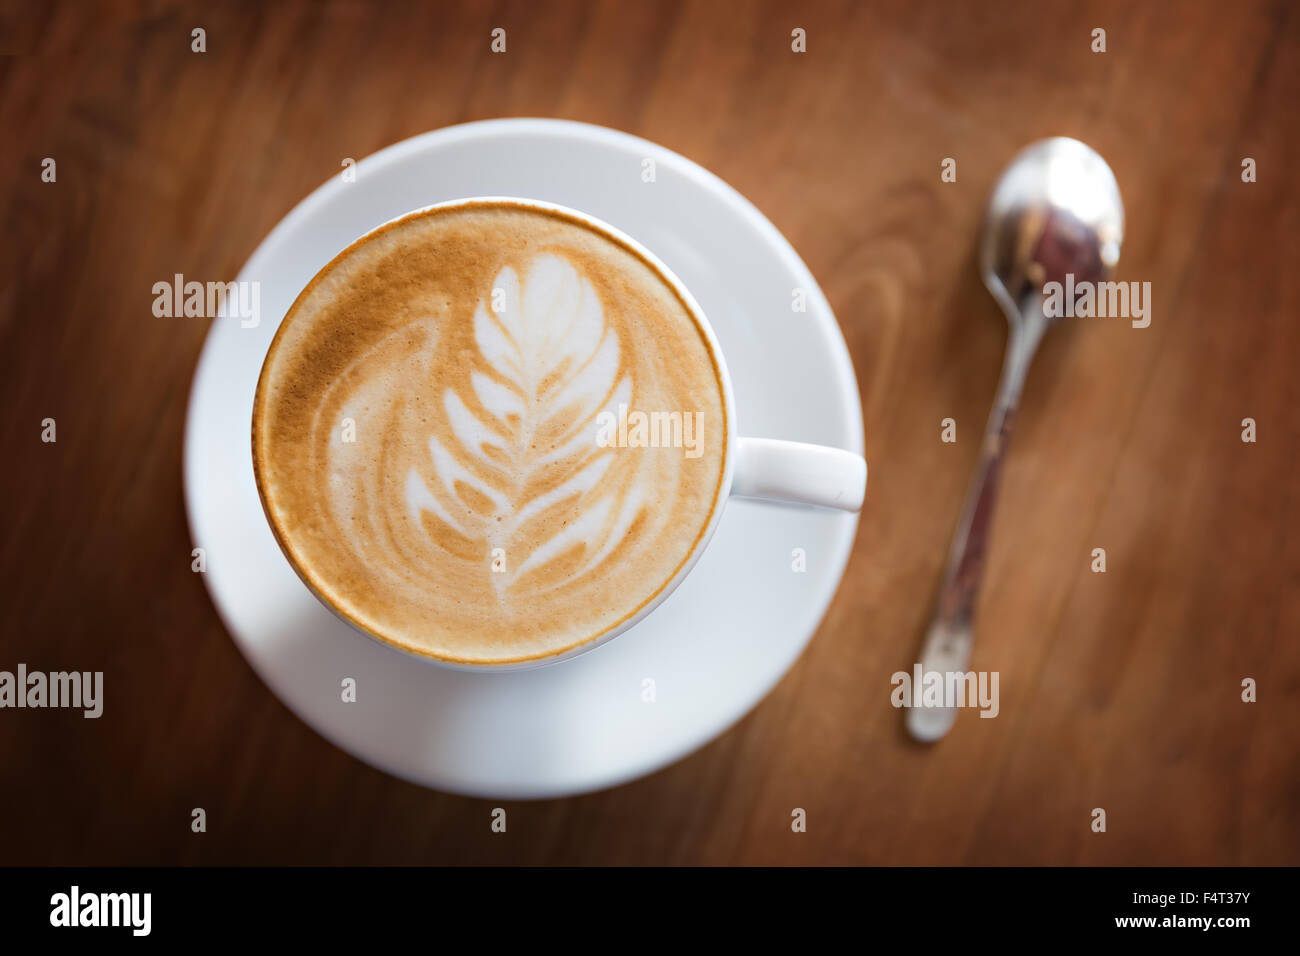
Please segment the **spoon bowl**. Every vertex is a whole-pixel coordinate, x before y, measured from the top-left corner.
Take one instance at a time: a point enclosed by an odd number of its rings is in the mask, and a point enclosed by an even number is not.
[[[1100,155],[1079,140],[1056,136],[1027,146],[1012,161],[994,186],[986,211],[979,252],[981,278],[1014,326],[1036,311],[1046,282],[1065,282],[1069,273],[1076,283],[1105,281],[1118,263],[1124,228],[1124,213],[1119,188],[1112,171]]]

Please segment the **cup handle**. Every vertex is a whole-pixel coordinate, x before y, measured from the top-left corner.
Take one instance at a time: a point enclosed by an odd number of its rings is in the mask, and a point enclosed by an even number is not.
[[[841,449],[812,444],[772,439],[741,437],[737,443],[737,456],[731,492],[733,496],[811,505],[853,512],[859,511],[863,503],[867,478],[867,463],[861,455]]]

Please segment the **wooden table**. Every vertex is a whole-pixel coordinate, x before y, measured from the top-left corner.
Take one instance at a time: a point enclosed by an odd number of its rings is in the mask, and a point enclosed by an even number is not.
[[[104,670],[111,705],[97,722],[68,711],[0,710],[0,863],[290,862],[1300,864],[1300,484],[1297,480],[1300,191],[1300,13],[1289,2],[1144,4],[576,3],[519,3],[129,5],[96,21],[78,4],[26,4],[4,15],[0,111],[10,147],[0,152],[6,210],[0,319],[0,416],[3,613],[0,668]],[[841,591],[806,654],[766,701],[721,739],[650,779],[574,800],[509,804],[509,833],[490,832],[491,803],[440,795],[392,779],[335,749],[292,716],[255,676],[223,629],[191,562],[179,467],[186,398],[207,322],[153,317],[151,284],[176,273],[232,279],[255,245],[297,201],[353,158],[433,127],[510,114],[567,117],[634,131],[704,164],[752,199],[800,250],[838,312],[859,375],[872,477],[855,549]],[[1055,133],[1085,138],[1113,164],[1130,216],[1119,278],[1152,283],[1152,324],[1075,319],[1050,336],[1031,375],[1004,481],[973,667],[1000,672],[1001,714],[991,721],[967,712],[937,747],[911,744],[890,699],[890,675],[915,661],[998,373],[1006,324],[976,277],[973,244],[986,195],[1001,167],[1023,143]],[[191,807],[207,809],[208,833],[191,833]],[[507,53],[489,52],[493,27],[507,28]],[[943,418],[956,419],[957,443],[939,440]],[[57,443],[41,442],[42,419],[57,420]],[[806,30],[807,53],[791,52],[792,29]],[[807,811],[807,833],[791,832],[794,807]],[[41,182],[43,158],[56,159],[57,182]],[[957,182],[941,182],[943,158],[956,159]],[[1091,572],[1093,548],[1106,549],[1107,572]],[[206,29],[206,53],[191,52],[193,28]],[[1256,160],[1257,182],[1242,182],[1242,158]],[[1256,420],[1257,442],[1242,442],[1243,418]],[[1257,681],[1257,703],[1241,701],[1246,677]],[[1095,27],[1106,29],[1106,52],[1092,52]]]

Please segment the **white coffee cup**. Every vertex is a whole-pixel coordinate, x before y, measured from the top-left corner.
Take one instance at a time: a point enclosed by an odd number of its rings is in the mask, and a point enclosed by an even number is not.
[[[628,247],[655,267],[693,313],[713,356],[720,381],[728,446],[718,503],[690,555],[665,587],[634,615],[593,639],[548,657],[502,663],[460,663],[410,651],[405,652],[438,666],[478,672],[522,670],[559,662],[587,652],[624,633],[654,611],[684,579],[703,554],[722,517],[728,496],[856,512],[861,509],[866,489],[867,465],[862,455],[838,448],[777,439],[738,437],[734,394],[724,355],[703,309],[671,269],[633,237],[589,214],[554,203],[517,197],[479,196],[448,201],[413,210],[380,225],[358,238],[358,242],[408,217],[473,203],[504,203],[527,206],[576,218]],[[312,589],[321,603],[362,633],[398,650],[396,645],[378,638],[336,608],[327,597]],[[305,583],[311,587],[309,576],[294,566]],[[292,565],[294,557],[283,548]]]

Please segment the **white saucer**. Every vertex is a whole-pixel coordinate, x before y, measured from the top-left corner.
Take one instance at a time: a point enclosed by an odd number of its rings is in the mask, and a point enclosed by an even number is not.
[[[440,790],[498,799],[556,797],[617,785],[674,762],[723,732],[759,702],[791,666],[820,622],[843,574],[857,523],[854,515],[732,499],[708,549],[691,575],[651,616],[620,637],[578,658],[529,671],[485,675],[439,668],[357,635],[316,601],[282,557],[263,516],[252,475],[249,431],[256,378],[274,330],[301,288],[341,248],[376,225],[411,209],[470,195],[508,195],[548,200],[588,212],[631,234],[662,258],[695,294],[715,329],[733,378],[741,435],[808,441],[863,451],[858,389],[844,340],[823,295],[801,260],[772,224],[739,194],[700,166],[652,143],[604,128],[563,121],[520,119],[471,123],[414,137],[360,161],[352,184],[336,176],[297,206],[265,239],[238,277],[260,282],[261,324],[243,329],[238,318],[215,319],[199,363],[190,400],[185,447],[185,483],[193,545],[206,550],[206,582],[221,617],[247,660],[285,705],[336,746],[389,773]],[[807,290],[807,313],[791,312],[792,289]],[[356,678],[357,702],[342,702],[341,681]],[[791,571],[794,548],[806,552],[806,573]],[[655,182],[642,182],[643,159],[656,161]],[[653,702],[646,702],[646,679],[653,680]]]

